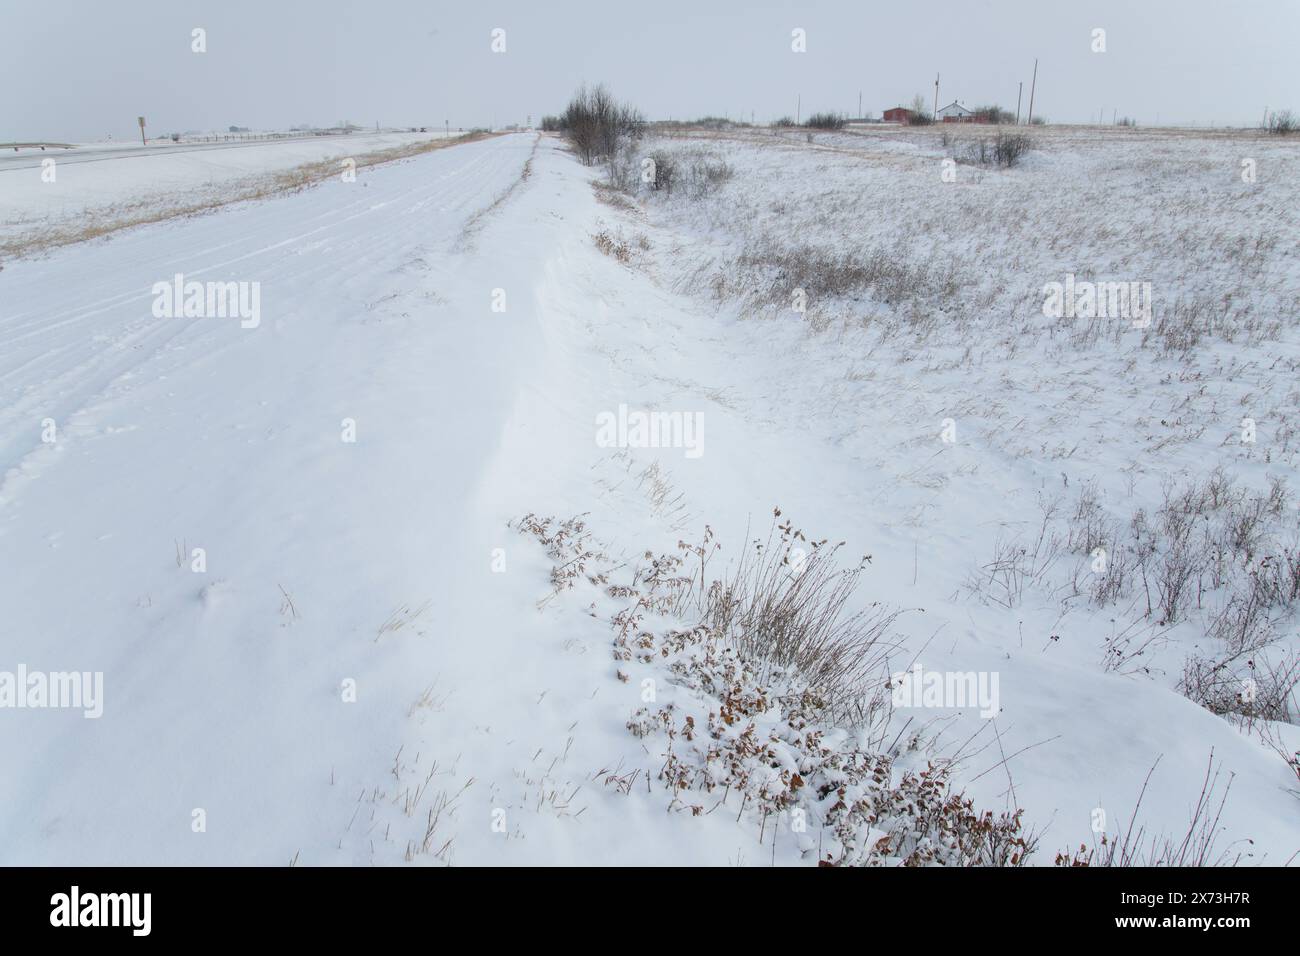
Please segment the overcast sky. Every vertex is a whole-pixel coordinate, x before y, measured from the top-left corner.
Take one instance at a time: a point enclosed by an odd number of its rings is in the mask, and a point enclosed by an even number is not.
[[[365,125],[502,125],[558,111],[578,83],[602,81],[652,118],[688,118],[708,114],[765,121],[801,110],[856,112],[861,90],[864,113],[877,114],[920,93],[933,100],[935,73],[941,74],[940,106],[956,99],[969,106],[995,102],[1014,112],[1020,80],[1027,110],[1034,57],[1040,60],[1035,112],[1059,122],[1086,122],[1117,111],[1143,122],[1257,125],[1267,107],[1300,110],[1299,0],[933,0],[808,0],[782,3],[765,0],[572,0],[440,3],[427,0],[60,0],[53,2],[0,1],[0,140],[83,140],[137,136],[135,116],[145,114],[151,135],[238,125],[265,129],[348,120]],[[205,29],[207,52],[191,52],[191,31]],[[806,31],[806,53],[791,52],[791,32]],[[505,53],[491,52],[493,28],[505,30]],[[1106,53],[1092,52],[1094,28],[1105,29]]]

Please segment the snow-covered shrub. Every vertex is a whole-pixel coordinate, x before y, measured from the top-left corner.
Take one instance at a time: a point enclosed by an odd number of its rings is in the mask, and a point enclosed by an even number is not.
[[[700,201],[710,196],[733,177],[734,169],[722,156],[712,150],[697,148],[656,149],[641,153],[630,142],[610,157],[608,165],[609,186],[633,196],[641,195],[682,196],[691,201]]]
[[[843,129],[846,124],[843,116],[830,112],[824,112],[811,114],[803,125],[814,129],[833,130]]]
[[[820,721],[826,703],[795,673],[767,668],[764,682],[736,649],[706,626],[657,633],[641,632],[630,645],[616,640],[616,653],[666,667],[679,685],[694,691],[695,708],[672,704],[638,709],[627,723],[630,731],[643,740],[658,742],[665,750],[658,778],[671,795],[670,807],[701,816],[733,795],[739,797],[741,810],[758,817],[761,839],[768,829],[787,828],[803,853],[824,865],[892,865],[1001,866],[1022,864],[1033,847],[1034,837],[1021,831],[1020,813],[976,812],[971,801],[952,789],[948,769],[931,763],[918,770],[900,770],[891,756],[861,747],[855,734]]]
[[[809,557],[793,543],[806,540],[787,520],[725,579],[712,576],[708,568],[718,549],[709,528],[699,544],[678,543],[677,554],[647,554],[618,581],[594,551],[581,518],[561,522],[529,514],[514,525],[538,540],[556,564],[552,572],[553,595],[585,581],[595,600],[615,609],[608,616],[620,681],[632,681],[628,669],[639,667],[675,688],[671,700],[638,708],[627,721],[628,731],[658,751],[658,770],[646,769],[670,793],[670,808],[701,817],[731,801],[759,828],[760,841],[787,832],[804,856],[820,865],[1022,865],[1033,850],[1036,838],[1022,829],[1020,811],[999,814],[975,809],[971,800],[953,789],[947,765],[902,766],[915,755],[867,745],[864,724],[878,723],[888,699],[885,678],[872,688],[863,679],[892,614],[867,620],[840,613],[856,586],[857,572],[831,569],[835,549],[818,542]],[[863,697],[855,723],[836,723],[850,711],[827,697],[851,690]],[[627,793],[635,773],[602,773],[606,781]]]

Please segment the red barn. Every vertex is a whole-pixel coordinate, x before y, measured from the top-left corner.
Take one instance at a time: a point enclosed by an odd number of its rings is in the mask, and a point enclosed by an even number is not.
[[[891,122],[905,124],[910,123],[913,115],[912,110],[898,106],[893,108],[885,110],[883,114],[883,118],[884,122]]]

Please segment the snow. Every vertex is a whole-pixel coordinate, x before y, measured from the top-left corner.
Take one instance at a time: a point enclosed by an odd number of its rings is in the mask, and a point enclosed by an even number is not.
[[[737,169],[717,197],[698,204],[654,197],[632,212],[598,202],[586,171],[550,137],[517,133],[454,146],[208,216],[155,223],[6,264],[0,276],[0,540],[5,631],[0,669],[103,671],[103,716],[89,721],[73,710],[0,709],[0,862],[8,864],[401,864],[795,864],[812,860],[741,812],[670,813],[654,742],[628,733],[642,686],[619,680],[609,624],[585,589],[550,595],[551,560],[507,523],[525,514],[578,516],[615,565],[716,530],[726,560],[765,530],[775,505],[809,532],[870,555],[864,596],[900,608],[898,671],[918,652],[926,669],[998,672],[1002,715],[988,722],[973,707],[920,718],[933,738],[913,760],[966,748],[956,778],[981,807],[1020,806],[1042,840],[1036,863],[1092,839],[1093,808],[1125,821],[1157,757],[1141,811],[1147,830],[1181,836],[1211,753],[1234,777],[1221,842],[1255,862],[1285,863],[1300,845],[1294,775],[1270,748],[1174,691],[1184,636],[1145,673],[1104,671],[1102,639],[1116,613],[1071,606],[1036,591],[1011,610],[962,589],[1000,528],[1033,531],[1035,494],[1067,473],[1071,492],[1095,476],[1128,507],[1151,504],[1162,477],[1225,457],[1252,484],[1295,463],[1282,439],[1288,382],[1263,366],[1260,352],[1296,357],[1293,326],[1275,343],[1214,347],[1200,360],[1216,391],[1193,392],[1184,414],[1212,425],[1203,438],[1163,449],[1150,422],[1185,398],[1158,359],[1071,349],[1036,337],[1006,359],[999,316],[1089,255],[1051,239],[951,237],[974,274],[999,256],[1016,259],[1017,271],[985,270],[963,322],[994,329],[976,363],[955,363],[969,339],[916,349],[843,326],[812,335],[801,321],[714,301],[693,283],[775,222],[826,242],[908,243],[920,259],[944,236],[823,197],[889,182],[941,217],[992,202],[996,216],[1062,179],[1087,194],[1097,168],[1152,147],[1125,142],[1120,153],[1064,137],[1013,175],[975,172],[956,200],[927,185],[943,151],[902,131],[879,150],[849,135],[776,145],[743,137],[704,140]],[[206,184],[312,158],[286,146],[117,162],[98,184],[60,165],[61,205],[0,171],[5,206],[30,217]],[[261,318],[154,318],[152,287],[179,273],[199,281],[260,282]],[[703,455],[679,448],[601,448],[595,423],[621,407],[700,414]],[[1213,244],[1179,239],[1113,271],[1217,283]],[[1248,393],[1266,394],[1259,447],[1222,446]],[[1232,175],[1237,145],[1194,141],[1210,153],[1185,192]],[[1272,258],[1258,286],[1264,308],[1295,292],[1294,263]],[[1110,229],[1136,237],[1151,210],[1137,188]],[[603,228],[630,238],[631,263],[601,254],[591,237]],[[1249,234],[1257,208],[1223,210],[1219,235]],[[643,774],[626,794],[605,780],[636,768]],[[936,436],[949,415],[963,437],[950,448]],[[1044,197],[1030,214],[1052,226],[1058,207]],[[1221,371],[1231,358],[1257,363],[1239,379]]]
[[[1297,449],[1291,439],[1298,353],[1290,304],[1300,284],[1293,256],[1263,256],[1246,274],[1224,247],[1294,249],[1296,238],[1276,216],[1294,174],[1294,154],[1255,136],[1183,142],[1181,137],[1106,142],[1068,131],[1043,139],[1026,167],[1009,173],[960,167],[957,182],[943,190],[937,135],[924,140],[915,160],[867,138],[822,133],[793,150],[766,137],[702,137],[690,147],[727,159],[736,173],[711,202],[655,198],[650,219],[671,228],[670,254],[649,265],[666,283],[705,293],[758,235],[876,249],[965,274],[945,325],[932,335],[890,337],[855,317],[899,310],[880,300],[826,303],[826,334],[810,336],[786,309],[757,322],[727,301],[717,306],[734,356],[708,384],[782,436],[769,447],[731,453],[765,465],[756,475],[771,498],[815,533],[845,538],[874,553],[879,595],[926,611],[915,640],[933,639],[922,660],[930,668],[1000,672],[1004,716],[998,723],[1002,753],[1052,740],[970,786],[986,805],[1000,806],[1010,790],[1057,846],[1092,841],[1088,816],[1094,806],[1126,821],[1145,772],[1164,754],[1143,802],[1143,823],[1181,835],[1212,749],[1237,776],[1224,814],[1225,840],[1257,861],[1286,862],[1297,848],[1294,772],[1273,752],[1172,691],[1187,651],[1208,647],[1194,624],[1172,629],[1123,676],[1099,673],[1101,638],[1125,625],[1124,607],[1097,611],[1060,597],[1069,569],[1010,610],[967,592],[972,572],[990,560],[995,535],[1032,540],[1040,519],[1035,499],[1062,494],[1068,508],[1081,485],[1096,481],[1121,521],[1139,507],[1155,510],[1165,480],[1206,476],[1217,463],[1257,490],[1271,477],[1294,478]],[[1099,278],[1154,278],[1161,307],[1197,294],[1250,300],[1255,317],[1284,322],[1279,339],[1208,343],[1183,365],[1134,346],[1132,330],[1119,347],[1075,348],[1041,327],[1042,286],[1092,262]],[[1238,177],[1244,155],[1268,170],[1267,188],[1251,191]],[[981,726],[968,713],[943,732],[956,745]],[[711,418],[710,464],[734,425]],[[1296,649],[1294,614],[1283,625],[1274,659]],[[1244,414],[1260,423],[1257,445],[1236,441]],[[1273,726],[1288,754],[1299,740],[1293,725]],[[938,438],[945,418],[954,418],[960,440],[948,446]],[[1001,759],[996,746],[971,768],[973,778]],[[1279,520],[1283,541],[1294,541],[1295,514]],[[817,436],[801,444],[786,437],[799,431]],[[774,467],[790,464],[789,489]],[[711,508],[708,518],[715,528],[728,524]]]
[[[334,160],[444,138],[443,130],[426,133],[360,133],[292,139],[211,144],[156,142],[144,148],[138,143],[73,144],[73,149],[0,151],[0,208],[5,209],[0,225],[0,239],[13,238],[97,216],[111,217],[136,208],[200,206],[227,198],[239,185],[247,188],[305,164]],[[42,179],[44,160],[54,160],[54,181]]]

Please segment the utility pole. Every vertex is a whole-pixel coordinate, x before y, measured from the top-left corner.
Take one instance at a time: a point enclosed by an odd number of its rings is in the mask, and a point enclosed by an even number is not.
[[[801,94],[798,94],[797,104],[797,108],[796,125],[800,125],[801,119]]]
[[[936,73],[934,105],[934,112],[933,117],[936,122],[938,119],[937,112],[938,114],[939,82],[939,74]]]
[[[857,119],[862,119],[862,90],[859,91],[858,104]]]
[[[1038,62],[1036,57],[1034,66],[1033,75],[1031,82],[1031,97],[1029,105],[1027,120],[1028,125],[1032,125],[1033,108],[1036,88],[1036,77]]]
[[[1017,105],[1015,125],[1019,126],[1020,122],[1021,103],[1023,92],[1023,81],[1020,81],[1019,85]]]

